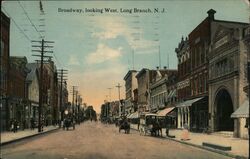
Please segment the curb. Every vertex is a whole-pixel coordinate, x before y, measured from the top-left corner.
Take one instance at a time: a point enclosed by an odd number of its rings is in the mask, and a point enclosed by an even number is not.
[[[200,145],[195,144],[186,142],[185,141],[181,141],[173,138],[165,137],[160,138],[166,140],[171,140],[177,142],[191,146],[202,149],[216,153],[229,157],[231,157],[237,159],[248,159],[248,157],[237,155],[235,155],[231,153],[225,152],[220,150],[207,147]],[[138,131],[137,129],[133,129],[132,127],[133,130]]]
[[[238,159],[248,159],[248,157],[243,156],[235,155],[231,153],[225,152],[220,150],[207,147],[191,143],[185,142],[186,141],[181,141],[171,138],[165,137],[167,138],[164,138],[165,140],[169,139],[170,140],[184,144],[198,148],[202,149],[216,153],[229,157],[235,158]]]
[[[36,136],[43,135],[50,133],[51,133],[60,129],[59,127],[51,130],[50,130],[42,132],[27,136],[12,140],[1,143],[0,144],[2,146],[3,146],[16,142],[27,139],[31,138]]]

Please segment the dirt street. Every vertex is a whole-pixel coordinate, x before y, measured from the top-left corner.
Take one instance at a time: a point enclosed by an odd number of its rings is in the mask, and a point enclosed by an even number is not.
[[[67,131],[63,130],[59,130],[50,134],[27,140],[26,142],[8,145],[2,148],[2,155],[3,159],[75,159],[168,159],[182,159],[180,158],[191,159],[197,158],[202,159],[222,159],[227,157],[214,153],[178,143],[173,141],[147,136],[140,136],[138,132],[131,130],[131,134],[124,134],[123,130],[120,134],[114,125],[106,125],[94,122],[86,122],[76,126],[76,130],[71,130]]]

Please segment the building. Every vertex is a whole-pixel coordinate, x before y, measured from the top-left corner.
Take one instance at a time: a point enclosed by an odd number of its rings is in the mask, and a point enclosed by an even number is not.
[[[30,109],[29,107],[30,113],[30,118],[32,118],[36,121],[38,121],[38,115],[39,97],[39,77],[38,64],[34,63],[28,63],[26,66],[30,71],[27,76],[26,78],[26,82],[28,86],[28,99],[30,103]]]
[[[9,115],[9,122],[10,126],[13,120],[17,120],[17,121],[21,129],[27,128],[27,124],[29,123],[30,112],[29,109],[30,102],[29,104],[27,90],[26,77],[29,71],[26,66],[27,65],[27,61],[26,57],[18,57],[14,56],[16,57],[10,57],[10,65],[9,76],[8,91],[8,95]]]
[[[61,87],[61,82],[58,82],[57,86],[58,85],[57,89],[58,89],[57,93],[58,99],[57,97],[57,102],[58,106],[56,108],[56,110],[55,110],[58,117],[56,117],[57,120],[65,118],[63,116],[65,110],[68,110],[73,113],[73,107],[71,103],[69,106],[68,95],[67,82],[65,81],[63,81]],[[85,106],[84,111],[87,107],[86,103],[85,105],[86,107]],[[62,92],[61,90],[62,88]],[[62,97],[62,101],[61,99]]]
[[[150,97],[149,92],[150,84],[152,81],[153,77],[156,72],[155,70],[151,70],[144,68],[142,70],[138,72],[136,76],[138,85],[138,111],[139,113],[146,112],[146,111],[149,112],[150,108],[149,103],[150,105]]]
[[[177,97],[179,102],[183,102],[189,99],[190,99],[191,95],[190,82],[191,64],[190,53],[189,41],[187,37],[186,36],[185,41],[183,37],[182,37],[181,41],[178,46],[175,50],[178,60],[178,75],[177,92],[178,96]],[[190,125],[190,115],[189,106],[181,106],[177,108],[178,110],[178,123],[177,127],[179,128],[183,128],[184,126],[184,124]]]
[[[125,96],[126,96],[125,99],[125,114],[129,114],[134,112],[136,108],[135,98],[134,96],[134,92],[133,92],[138,86],[136,77],[137,71],[135,70],[129,70],[125,76],[124,78],[125,84],[125,93],[126,91]]]
[[[171,78],[173,74],[177,75],[177,70],[170,70],[165,68],[164,70],[156,70],[156,72],[155,76],[154,76],[151,84],[150,85],[150,112],[152,112],[154,113],[161,109],[165,108],[167,106],[168,102],[172,101],[172,99],[175,95],[176,97],[176,90],[174,93],[174,89],[172,89],[170,85],[168,85],[170,81],[168,81],[170,76]],[[174,99],[175,101],[177,100],[175,99]]]
[[[1,10],[1,40],[0,65],[0,109],[0,115],[1,125],[0,130],[3,131],[8,130],[9,128],[9,120],[8,122],[9,116],[9,112],[8,101],[7,103],[8,97],[7,90],[8,84],[9,64],[9,57],[10,55],[9,50],[10,44],[9,46],[10,36],[10,18],[8,18]]]
[[[248,102],[247,93],[243,91],[247,84],[247,47],[244,42],[244,32],[249,24],[245,23],[227,21],[217,20],[214,19],[211,23],[212,28],[211,39],[211,43],[209,53],[209,114],[211,114],[211,117],[209,121],[209,124],[213,131],[227,131],[231,132],[236,137],[244,138],[248,138],[249,133],[247,127],[245,127],[246,123],[245,118],[241,118],[235,113],[232,115],[237,109],[242,107],[246,107]],[[231,114],[233,118],[231,118]]]
[[[58,98],[57,93],[58,93],[56,89],[58,84],[56,67],[51,59],[49,59],[47,63],[44,64],[45,72],[46,82],[45,87],[46,98],[45,99],[46,109],[44,113],[46,120],[46,124],[51,125],[55,119],[56,118],[52,115],[56,115],[57,113],[58,112],[54,112],[58,109],[58,105],[57,100],[58,102],[57,96]]]
[[[155,113],[159,116],[165,117],[164,118],[164,120],[168,123],[169,127],[176,128],[176,121],[177,123],[176,117],[176,113],[175,104],[177,101],[177,93],[176,95],[177,88],[176,90],[177,84],[177,76],[178,70],[174,70],[166,69],[166,67],[162,70],[157,69],[156,72],[155,76],[154,76],[151,84],[150,85],[150,111],[151,113]]]
[[[112,118],[112,120],[114,120],[118,118],[119,118],[119,108],[120,104],[119,99],[118,101],[114,101],[110,102],[110,115]]]

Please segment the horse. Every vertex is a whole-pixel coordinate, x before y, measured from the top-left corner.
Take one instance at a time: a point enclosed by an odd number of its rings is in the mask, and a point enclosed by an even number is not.
[[[160,136],[160,134],[162,138],[162,127],[161,127],[159,122],[154,122],[152,125],[151,132],[151,136]]]
[[[119,134],[121,130],[124,129],[125,130],[125,134],[129,134],[130,130],[130,124],[126,121],[123,122],[123,123],[119,125]]]

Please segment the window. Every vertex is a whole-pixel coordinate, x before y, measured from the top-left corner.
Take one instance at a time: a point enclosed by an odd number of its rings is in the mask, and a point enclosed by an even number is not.
[[[1,42],[1,49],[0,56],[2,56],[4,52],[4,43],[2,39]]]

